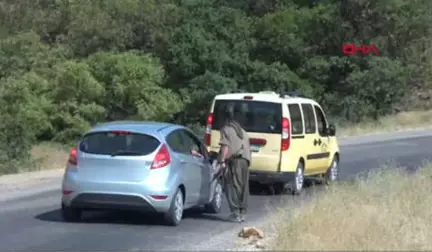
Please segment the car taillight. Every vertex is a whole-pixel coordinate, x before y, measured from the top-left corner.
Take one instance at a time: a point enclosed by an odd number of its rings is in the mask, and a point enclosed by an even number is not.
[[[68,162],[70,165],[77,166],[78,162],[77,157],[77,148],[75,147],[72,149],[71,150],[69,154],[69,157]]]
[[[288,119],[286,118],[282,118],[282,137],[281,150],[284,151],[288,150],[290,146],[290,123]]]
[[[170,164],[171,162],[170,154],[168,149],[166,145],[164,144],[159,150],[154,159],[151,166],[151,169],[155,169],[162,168]]]
[[[205,144],[208,146],[212,145],[211,144],[211,134],[213,119],[213,114],[211,113],[208,115],[206,128],[205,135]]]

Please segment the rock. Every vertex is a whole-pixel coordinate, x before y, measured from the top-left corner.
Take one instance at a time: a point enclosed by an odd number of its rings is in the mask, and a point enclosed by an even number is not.
[[[259,249],[263,249],[265,247],[263,243],[259,241],[258,240],[255,244],[255,247]]]
[[[245,227],[239,232],[238,236],[243,238],[256,237],[257,237],[261,239],[264,237],[264,232],[261,230],[255,227]]]

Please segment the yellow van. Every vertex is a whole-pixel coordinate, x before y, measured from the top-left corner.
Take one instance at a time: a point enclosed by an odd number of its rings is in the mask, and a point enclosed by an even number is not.
[[[328,123],[324,111],[318,103],[293,92],[281,94],[265,91],[257,93],[234,93],[217,95],[213,100],[207,120],[206,130],[204,138],[208,151],[219,152],[219,142],[220,136],[219,131],[224,122],[222,114],[224,107],[229,104],[234,105],[236,112],[236,119],[249,134],[252,154],[252,160],[250,168],[250,182],[279,185],[279,188],[289,188],[295,194],[299,194],[303,188],[305,177],[318,176],[328,183],[338,179],[339,169],[340,152],[335,132],[335,126]]]

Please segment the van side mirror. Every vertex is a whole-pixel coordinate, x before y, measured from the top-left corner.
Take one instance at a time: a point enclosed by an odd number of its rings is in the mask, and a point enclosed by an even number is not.
[[[336,134],[336,129],[335,125],[331,124],[330,124],[327,129],[327,132],[328,136],[335,136]]]

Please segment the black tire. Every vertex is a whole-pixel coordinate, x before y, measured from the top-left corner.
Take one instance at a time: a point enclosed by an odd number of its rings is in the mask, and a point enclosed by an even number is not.
[[[178,188],[172,199],[171,203],[170,208],[166,214],[165,212],[164,219],[166,224],[170,226],[178,226],[182,220],[184,208],[184,196],[181,189],[179,188]]]
[[[291,193],[294,195],[298,195],[302,193],[304,186],[304,180],[305,182],[304,173],[304,167],[302,163],[300,162],[299,162],[296,169],[294,180],[292,184]]]
[[[329,168],[327,170],[325,174],[324,175],[324,181],[326,185],[329,185],[339,180],[339,161],[337,157],[338,156],[334,156]]]
[[[223,191],[222,184],[218,181],[215,187],[214,195],[212,201],[204,206],[206,214],[207,213],[209,213],[214,214],[219,213],[222,207],[223,199]]]
[[[62,217],[64,221],[69,222],[79,222],[81,219],[82,214],[82,210],[74,208],[69,207],[62,204],[62,210],[61,208],[62,213]]]

